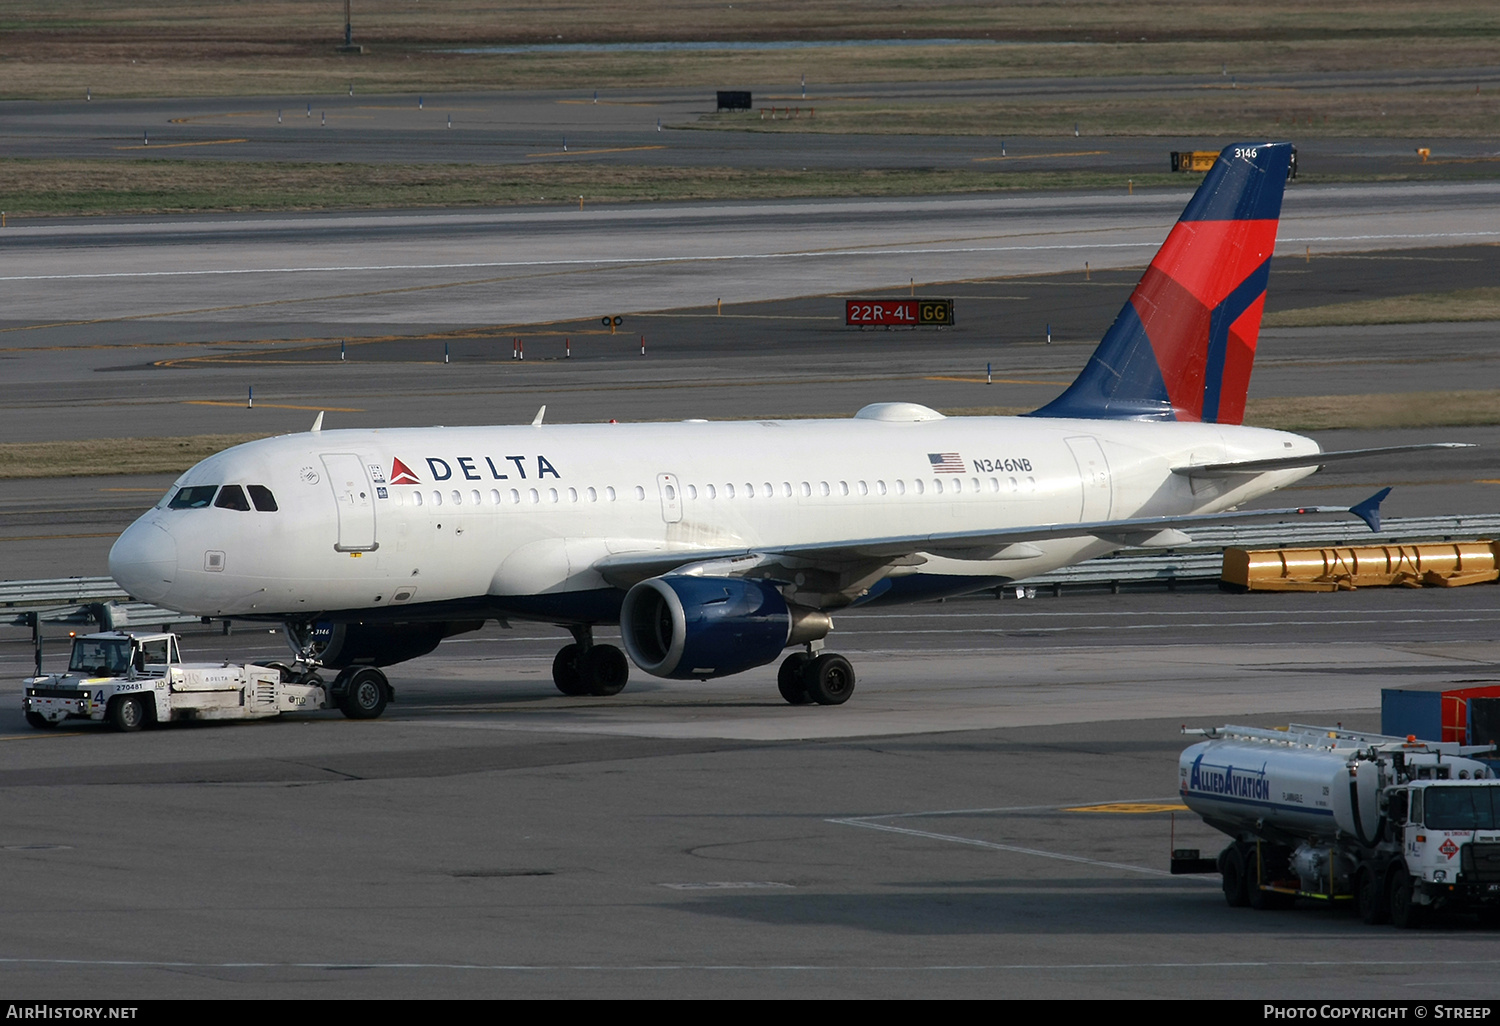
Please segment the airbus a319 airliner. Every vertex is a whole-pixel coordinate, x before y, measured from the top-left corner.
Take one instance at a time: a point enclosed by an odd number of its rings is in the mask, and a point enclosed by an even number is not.
[[[551,425],[403,429],[319,430],[257,441],[216,454],[185,472],[161,501],[120,535],[109,556],[111,574],[135,597],[203,617],[283,621],[300,660],[294,674],[338,669],[333,694],[351,717],[378,716],[392,692],[381,667],[426,654],[443,640],[494,619],[557,623],[574,637],[553,660],[553,681],[567,695],[611,695],[624,688],[630,667],[619,647],[593,641],[594,627],[619,623],[625,651],[639,669],[659,677],[701,681],[772,663],[790,648],[777,676],[788,703],[841,704],[856,686],[852,665],[822,645],[838,609],[960,595],[1032,576],[1130,545],[1179,545],[1196,523],[1330,509],[1221,512],[1292,483],[1336,459],[1376,452],[1324,453],[1305,436],[1241,426],[1291,150],[1285,142],[1226,147],[1078,378],[1055,401],[1025,417],[947,417],[911,402],[876,403],[840,420]]]

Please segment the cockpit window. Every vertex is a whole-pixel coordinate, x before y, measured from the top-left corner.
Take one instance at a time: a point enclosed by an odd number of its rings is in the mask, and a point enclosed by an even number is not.
[[[227,485],[220,489],[214,504],[217,508],[230,509],[240,511],[249,511],[250,505],[242,488],[238,485]]]
[[[248,485],[247,490],[256,510],[264,512],[278,512],[278,506],[270,489],[261,485]]]
[[[167,506],[172,509],[199,509],[209,507],[219,486],[191,486],[180,489]]]

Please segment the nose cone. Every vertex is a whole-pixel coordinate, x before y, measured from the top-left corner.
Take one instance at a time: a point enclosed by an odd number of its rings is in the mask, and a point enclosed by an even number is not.
[[[177,569],[177,547],[174,538],[156,523],[142,520],[131,525],[116,541],[109,554],[110,573],[121,587],[137,598],[150,602],[158,602],[166,596],[171,588]]]

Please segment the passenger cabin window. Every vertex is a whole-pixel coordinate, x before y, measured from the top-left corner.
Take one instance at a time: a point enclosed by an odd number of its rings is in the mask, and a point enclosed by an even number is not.
[[[199,509],[209,507],[219,486],[193,486],[180,489],[168,504],[170,509]]]
[[[277,512],[279,508],[273,494],[270,489],[262,485],[248,485],[247,490],[256,510],[263,512]]]
[[[237,485],[230,485],[220,488],[214,507],[239,511],[249,511],[251,507],[243,489]]]

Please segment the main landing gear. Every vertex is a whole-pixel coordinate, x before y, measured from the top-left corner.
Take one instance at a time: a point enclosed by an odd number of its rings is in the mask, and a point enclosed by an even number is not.
[[[568,629],[575,639],[574,643],[564,646],[554,658],[552,670],[554,685],[566,696],[612,696],[623,690],[628,680],[629,666],[626,656],[618,647],[594,643],[590,625],[573,626],[569,625]]]
[[[783,661],[778,672],[778,689],[785,700],[792,705],[815,703],[825,705],[837,705],[846,702],[855,689],[856,677],[850,661],[839,654],[805,651],[792,653]]]

